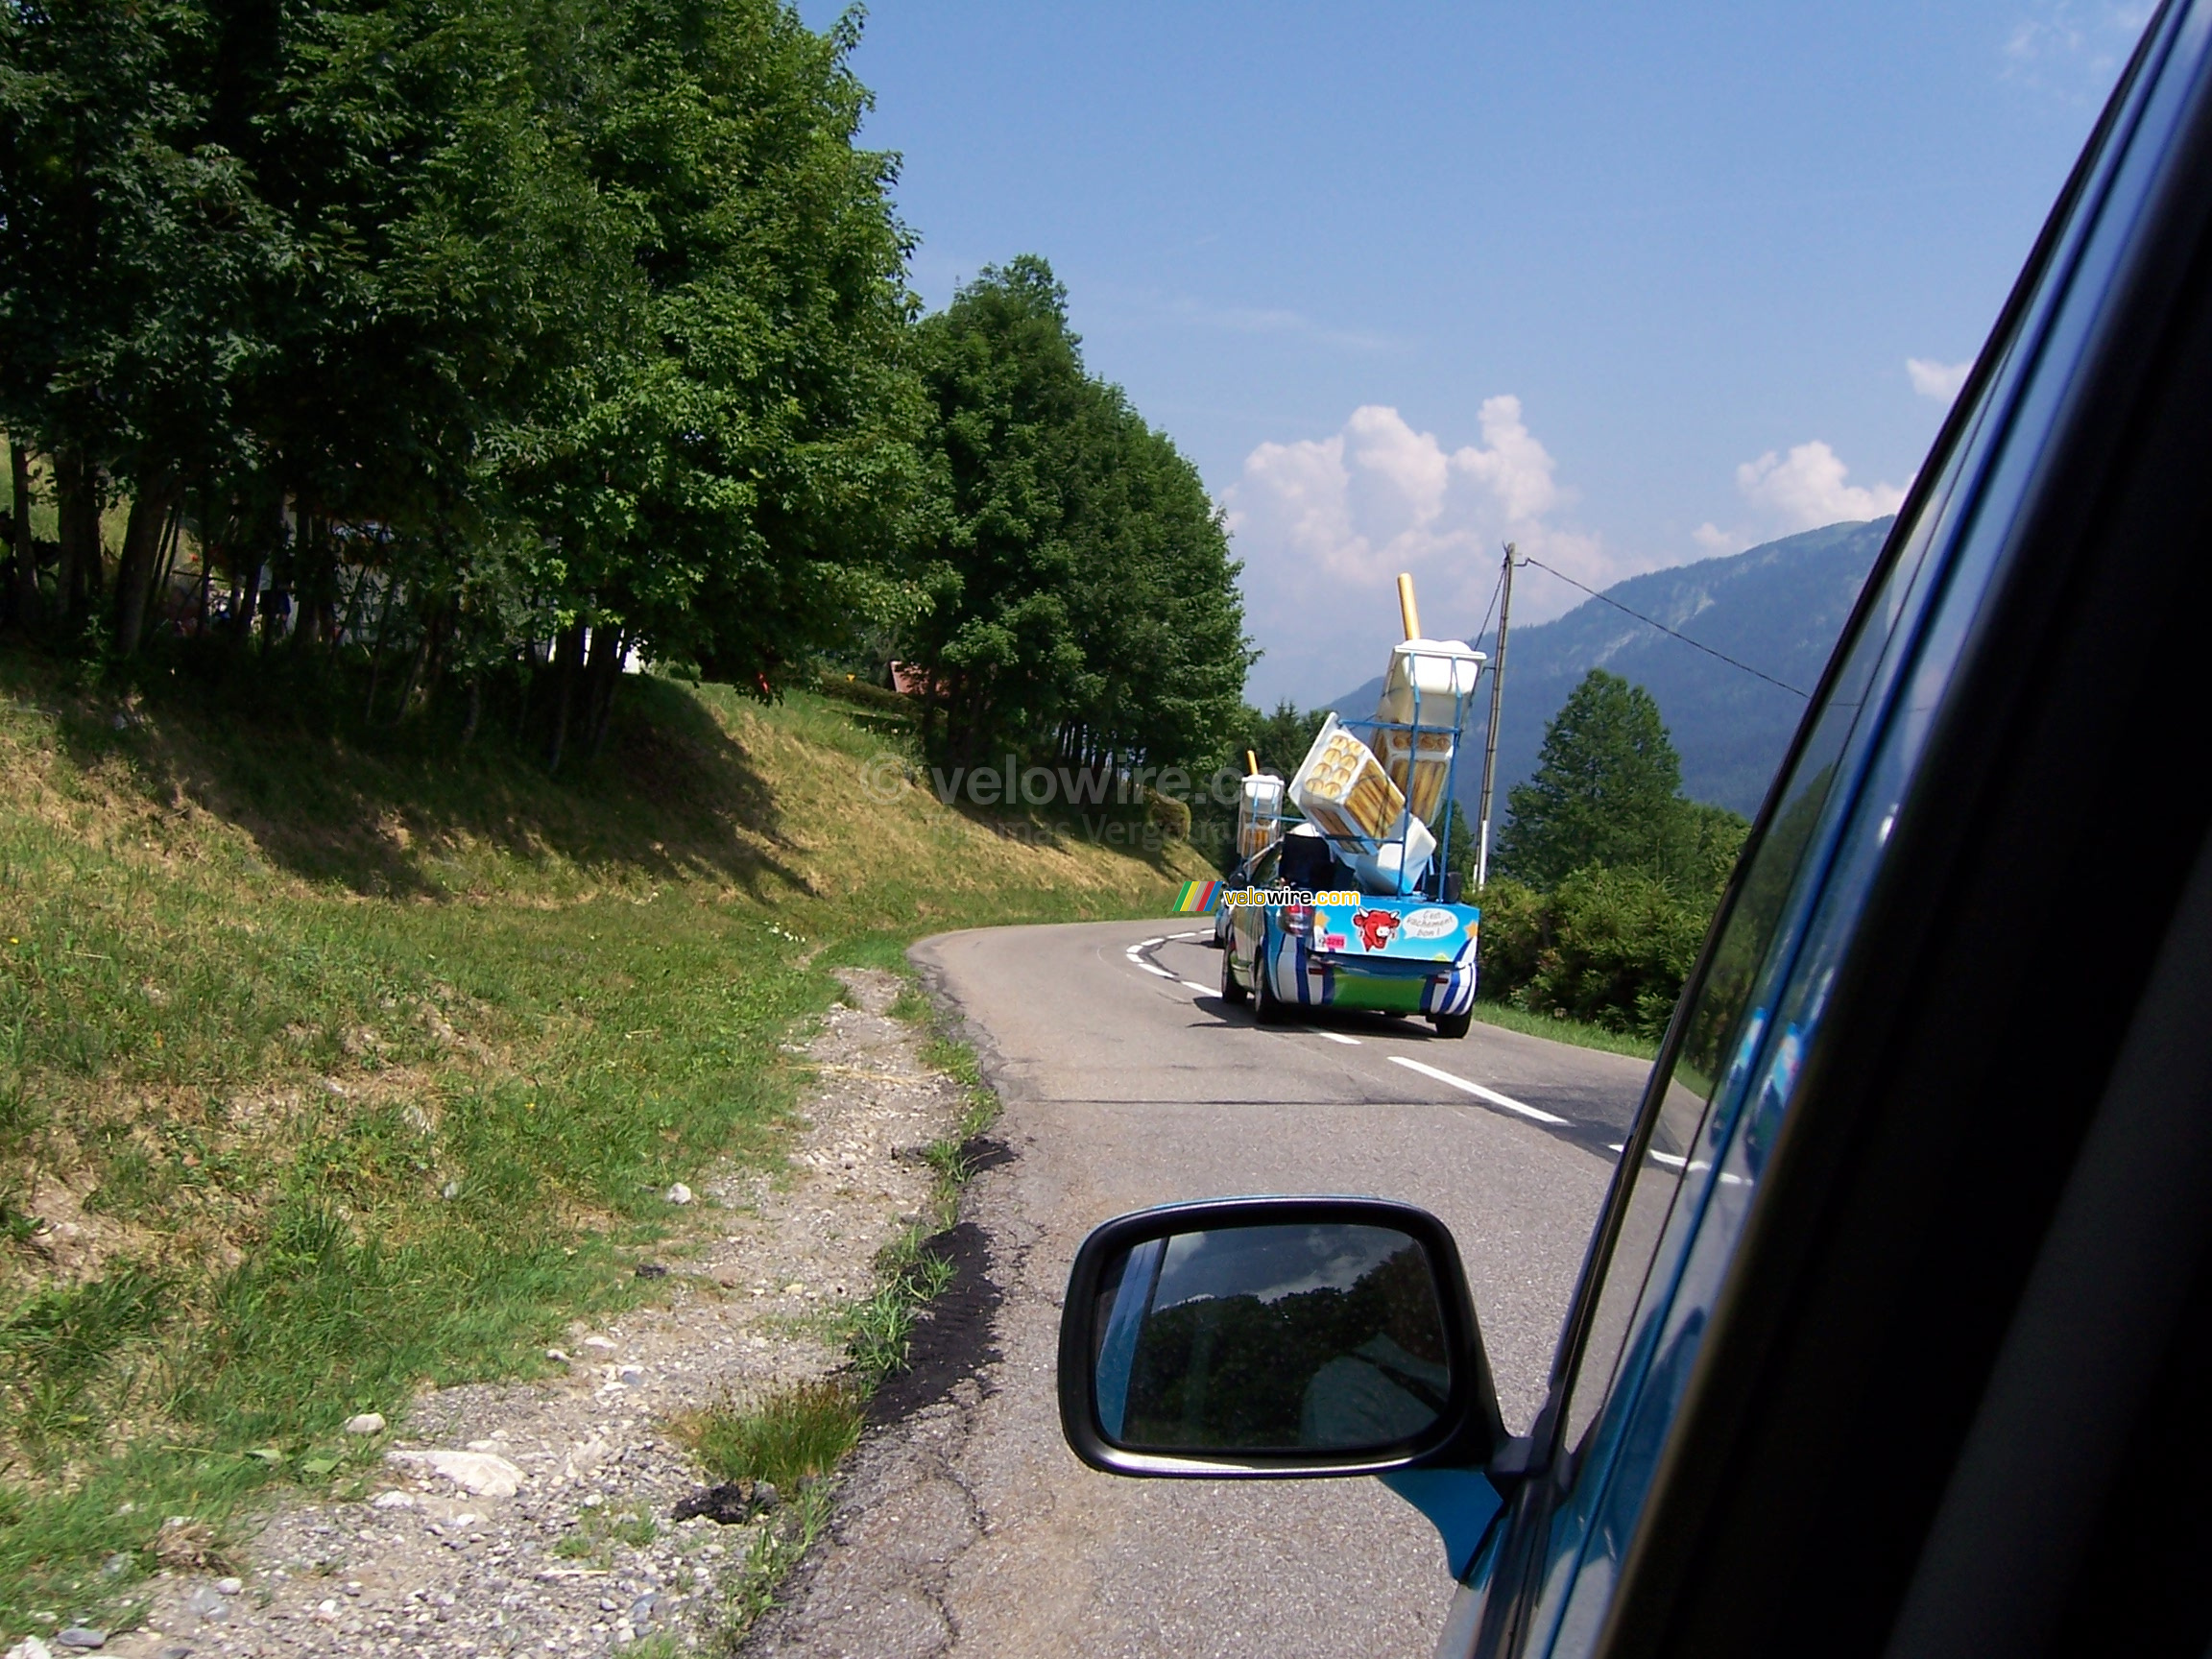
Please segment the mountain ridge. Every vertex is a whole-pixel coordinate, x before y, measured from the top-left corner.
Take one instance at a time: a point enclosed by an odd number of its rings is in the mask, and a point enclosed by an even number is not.
[[[1892,517],[1825,526],[1729,555],[1627,578],[1551,621],[1515,629],[1510,634],[1494,818],[1503,823],[1509,789],[1534,772],[1545,730],[1576,684],[1595,666],[1647,686],[1657,702],[1682,761],[1685,794],[1750,815],[1759,805],[1892,522]],[[1455,795],[1474,810],[1489,708],[1485,681],[1458,768]],[[1382,684],[1380,677],[1326,705],[1348,718],[1370,717]],[[1636,612],[1753,670],[1730,664],[1616,608]],[[1470,642],[1495,659],[1494,636]]]

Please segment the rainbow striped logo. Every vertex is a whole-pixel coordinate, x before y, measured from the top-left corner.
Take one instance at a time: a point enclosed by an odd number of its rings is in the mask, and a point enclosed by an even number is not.
[[[1177,899],[1173,913],[1178,916],[1209,914],[1218,907],[1226,884],[1219,880],[1197,880],[1183,884]]]

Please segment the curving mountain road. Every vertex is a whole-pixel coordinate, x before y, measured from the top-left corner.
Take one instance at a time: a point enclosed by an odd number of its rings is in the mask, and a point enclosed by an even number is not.
[[[1427,1655],[1453,1590],[1429,1524],[1371,1480],[1236,1483],[1118,1480],[1081,1468],[1062,1445],[1053,1388],[1059,1302],[1072,1251],[1092,1225],[1120,1212],[1174,1199],[1260,1191],[1378,1193],[1426,1205],[1450,1225],[1464,1255],[1508,1425],[1524,1430],[1539,1402],[1554,1340],[1610,1167],[1648,1070],[1645,1063],[1478,1025],[1464,1041],[1437,1040],[1425,1024],[1358,1014],[1264,1028],[1218,998],[1219,954],[1172,924],[1107,924],[968,932],[925,940],[912,953],[937,991],[956,1004],[1007,1109],[995,1134],[1010,1154],[977,1177],[963,1239],[974,1261],[923,1343],[923,1364],[887,1393],[900,1417],[868,1438],[848,1480],[832,1533],[747,1651],[895,1659],[926,1655]]]

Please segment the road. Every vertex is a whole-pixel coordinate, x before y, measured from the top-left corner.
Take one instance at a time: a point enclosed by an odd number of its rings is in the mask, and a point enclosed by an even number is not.
[[[1171,924],[1107,924],[967,932],[926,940],[912,952],[937,991],[956,1002],[1006,1110],[995,1133],[1008,1150],[971,1189],[974,1268],[913,1382],[890,1390],[901,1415],[862,1446],[831,1537],[748,1647],[754,1654],[1185,1656],[1428,1655],[1453,1590],[1429,1524],[1373,1481],[1144,1482],[1096,1475],[1074,1462],[1058,1434],[1053,1353],[1066,1269],[1084,1233],[1112,1214],[1168,1200],[1258,1191],[1376,1193],[1423,1204],[1446,1220],[1463,1252],[1508,1426],[1524,1430],[1539,1404],[1554,1340],[1614,1157],[1648,1070],[1645,1063],[1480,1025],[1455,1043],[1418,1023],[1358,1014],[1264,1028],[1218,998],[1219,954]]]

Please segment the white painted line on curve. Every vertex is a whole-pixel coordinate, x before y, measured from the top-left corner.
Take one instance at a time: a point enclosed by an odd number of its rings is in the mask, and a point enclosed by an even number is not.
[[[1546,1125],[1565,1126],[1566,1119],[1528,1105],[1495,1091],[1405,1056],[1392,1055],[1392,1062]]]
[[[1336,1043],[1349,1046],[1360,1046],[1360,1040],[1336,1032],[1315,1027],[1303,1027],[1310,1034],[1316,1035]]]
[[[1183,979],[1181,983],[1190,989],[1202,995],[1213,995],[1217,994],[1217,987],[1206,985]]]
[[[1166,936],[1162,936],[1142,941],[1136,949],[1148,949],[1156,947],[1166,942]]]
[[[1161,977],[1172,980],[1178,980],[1179,976],[1170,972],[1146,962],[1137,962],[1135,965],[1143,971]]]

